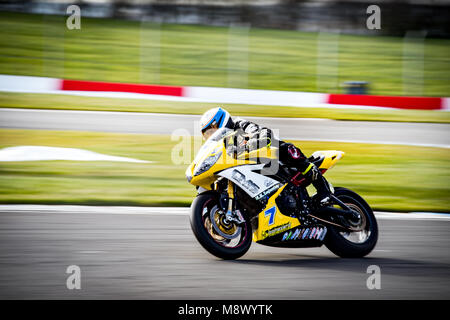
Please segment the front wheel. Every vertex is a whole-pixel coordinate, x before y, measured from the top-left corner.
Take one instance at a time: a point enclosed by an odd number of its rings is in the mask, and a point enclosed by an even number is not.
[[[237,226],[235,223],[228,223],[225,219],[225,212],[220,208],[219,201],[219,195],[213,192],[207,192],[196,197],[191,206],[191,212],[190,221],[193,232],[200,244],[209,252],[217,257],[227,260],[236,259],[240,257],[246,253],[250,247],[252,240],[252,229],[248,218],[244,216],[245,222]]]
[[[376,220],[372,210],[365,200],[356,193],[346,188],[340,188],[336,187],[334,195],[343,202],[352,210],[358,213],[360,218],[357,226],[355,226],[358,231],[350,232],[343,232],[342,230],[335,227],[330,227],[327,236],[325,240],[325,244],[328,249],[340,257],[349,258],[354,258],[363,257],[370,253],[376,245],[378,237],[378,228]]]

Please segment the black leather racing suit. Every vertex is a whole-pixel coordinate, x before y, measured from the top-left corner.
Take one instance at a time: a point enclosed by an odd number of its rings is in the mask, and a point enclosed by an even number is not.
[[[278,140],[279,146],[279,160],[284,164],[298,169],[307,180],[312,183],[317,190],[320,199],[326,197],[329,193],[328,184],[316,166],[310,162],[300,149],[293,144]],[[242,134],[248,136],[247,147],[250,151],[260,148],[271,143],[276,139],[273,134],[271,129],[266,127],[262,127],[253,122],[238,118],[233,121],[235,131],[243,131]]]

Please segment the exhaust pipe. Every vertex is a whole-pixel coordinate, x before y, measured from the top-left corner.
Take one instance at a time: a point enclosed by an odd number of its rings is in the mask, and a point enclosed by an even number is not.
[[[361,220],[360,214],[351,210],[344,210],[332,207],[320,207],[317,211],[309,215],[319,220],[332,225],[337,226],[346,230],[346,231],[350,230],[355,231],[355,226],[356,228]],[[338,218],[334,221],[333,218]]]

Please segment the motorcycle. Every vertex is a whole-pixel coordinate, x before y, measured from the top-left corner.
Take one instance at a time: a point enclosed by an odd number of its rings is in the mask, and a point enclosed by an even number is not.
[[[310,196],[305,179],[295,168],[290,168],[279,161],[277,155],[278,148],[270,144],[251,151],[245,148],[245,137],[230,129],[222,128],[216,131],[202,146],[186,172],[187,181],[195,186],[198,193],[191,206],[190,221],[192,230],[197,240],[208,252],[222,259],[236,259],[244,255],[251,246],[252,241],[266,246],[300,248],[325,246],[336,255],[342,257],[362,257],[370,253],[376,245],[378,235],[378,225],[372,210],[365,200],[355,192],[343,187],[334,187],[328,182],[331,192],[330,201],[324,205],[315,200],[315,195]],[[341,150],[315,151],[309,159],[323,174],[334,166],[345,154]]]

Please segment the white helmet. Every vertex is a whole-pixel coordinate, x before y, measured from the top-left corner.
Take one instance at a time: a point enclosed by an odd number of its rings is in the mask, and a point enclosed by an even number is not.
[[[228,112],[220,107],[216,107],[209,110],[204,113],[201,118],[200,122],[201,132],[203,133],[213,125],[215,125],[219,128],[225,127],[232,128],[233,122],[230,116],[229,112]]]

